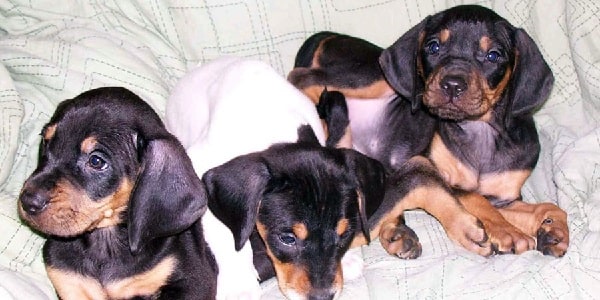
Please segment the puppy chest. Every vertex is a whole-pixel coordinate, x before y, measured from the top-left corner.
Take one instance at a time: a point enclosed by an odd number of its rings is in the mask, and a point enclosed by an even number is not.
[[[449,185],[466,190],[476,190],[479,186],[480,175],[487,166],[494,164],[496,149],[496,135],[492,127],[483,122],[462,122],[465,123],[458,126],[448,127],[441,127],[440,132],[435,134],[430,147],[430,152],[429,156],[433,161],[444,179]]]
[[[152,296],[160,293],[161,288],[167,284],[170,277],[176,266],[176,261],[174,257],[167,257],[150,268],[125,277],[118,277],[102,280],[91,275],[82,274],[72,269],[47,266],[47,272],[49,277],[56,289],[59,296],[64,299],[128,299],[139,296]],[[124,268],[125,266],[108,265],[104,267],[115,268]],[[103,272],[110,272],[108,269]]]
[[[380,141],[378,132],[385,113],[385,109],[391,100],[391,98],[375,99],[358,99],[346,98],[347,103],[354,148],[363,153],[368,154],[378,153],[382,146]]]

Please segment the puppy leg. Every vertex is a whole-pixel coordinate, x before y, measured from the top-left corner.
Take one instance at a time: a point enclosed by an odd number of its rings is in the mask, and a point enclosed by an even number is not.
[[[526,251],[535,249],[535,242],[531,236],[518,229],[507,221],[500,213],[486,198],[476,193],[466,193],[458,196],[459,200],[466,210],[481,220],[488,236],[493,249],[499,253],[514,253],[519,254]]]
[[[567,213],[555,205],[550,203],[544,203],[532,204],[521,201],[516,201],[507,207],[498,209],[502,216],[507,220],[525,233],[537,238],[537,250],[542,252],[545,255],[551,255],[555,257],[561,257],[565,254],[569,244],[569,232],[567,222]]]
[[[391,175],[387,184],[385,198],[382,204],[372,217],[370,221],[371,237],[384,234],[384,238],[390,236],[413,239],[412,234],[401,223],[399,218],[404,210],[420,208],[434,216],[443,226],[450,239],[472,252],[485,256],[492,254],[491,244],[480,220],[468,212],[448,190],[433,164],[425,157],[413,157],[408,161],[395,173]],[[389,244],[401,249],[406,249],[406,246],[398,247],[397,242]],[[392,225],[397,227],[399,223],[400,229],[394,229]],[[395,230],[401,234],[394,234]],[[395,251],[390,247],[391,252]]]

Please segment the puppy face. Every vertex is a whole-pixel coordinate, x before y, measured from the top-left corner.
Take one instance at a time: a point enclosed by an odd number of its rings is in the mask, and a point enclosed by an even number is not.
[[[431,112],[445,119],[470,119],[479,118],[489,111],[502,95],[510,78],[515,58],[511,41],[512,31],[506,22],[493,13],[478,14],[463,10],[455,10],[433,17],[425,27],[421,35],[421,47],[417,62],[418,71],[422,77],[425,84],[423,95],[423,102]]]
[[[546,101],[553,83],[553,75],[534,41],[523,29],[514,27],[490,9],[475,5],[460,5],[427,17],[404,34],[391,46],[383,51],[379,59],[380,65],[387,81],[398,94],[411,101],[413,109],[418,109],[422,103],[434,114],[443,119],[456,120],[478,120],[489,121],[494,118],[502,120],[508,129],[519,116],[529,115]]]
[[[336,169],[328,170],[309,168],[299,168],[275,173],[271,179],[261,201],[257,222],[257,229],[266,246],[268,255],[273,263],[282,291],[288,295],[298,294],[295,298],[302,298],[307,295],[333,295],[340,291],[343,283],[340,262],[360,224],[357,190],[340,165]]]
[[[281,291],[291,299],[331,299],[342,290],[343,276],[340,262],[355,235],[368,232],[363,221],[364,200],[371,199],[375,201],[383,195],[383,170],[377,162],[350,150],[330,149],[315,145],[293,143],[274,146],[264,151],[239,157],[208,171],[204,176],[210,198],[209,205],[212,212],[232,230],[238,250],[245,244],[253,229],[257,230],[265,245],[266,253],[273,264]]]
[[[22,218],[35,228],[47,234],[61,236],[72,236],[101,227],[116,225],[121,222],[121,214],[127,206],[140,165],[136,150],[136,135],[133,130],[110,118],[107,111],[102,110],[100,106],[84,111],[65,103],[47,126],[43,129],[38,166],[25,183],[19,201],[19,211]]]
[[[131,92],[122,88],[98,88],[84,93],[60,104],[50,121],[43,129],[38,166],[24,184],[18,203],[19,215],[35,229],[52,236],[74,236],[100,228],[127,223],[131,251],[135,252],[146,242],[154,238],[176,233],[188,227],[199,218],[206,208],[206,192],[182,146],[164,127],[160,119],[148,104]]]

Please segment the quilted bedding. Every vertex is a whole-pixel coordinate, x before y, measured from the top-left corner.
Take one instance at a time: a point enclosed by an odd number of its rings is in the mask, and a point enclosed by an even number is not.
[[[16,199],[24,179],[35,168],[40,130],[59,102],[91,88],[109,85],[125,86],[142,97],[164,116],[165,102],[176,81],[191,67],[226,54],[264,60],[284,76],[291,69],[296,50],[307,36],[318,30],[333,30],[362,37],[382,46],[390,45],[398,36],[427,15],[458,4],[475,3],[490,7],[519,27],[525,28],[536,41],[557,78],[550,99],[535,116],[542,145],[540,161],[523,189],[524,200],[532,202],[554,202],[567,211],[571,235],[571,245],[566,257],[555,259],[533,251],[520,255],[507,255],[484,258],[467,252],[449,241],[439,223],[423,211],[408,212],[407,222],[420,236],[424,253],[416,260],[404,261],[388,256],[377,241],[355,250],[366,261],[362,277],[345,283],[342,299],[483,299],[510,298],[537,299],[600,299],[600,95],[600,4],[594,0],[497,0],[468,1],[400,0],[303,0],[242,0],[55,1],[0,0],[0,299],[56,299],[45,273],[40,254],[44,239],[22,224],[16,213]],[[263,299],[281,299],[276,282],[272,280],[263,284]]]

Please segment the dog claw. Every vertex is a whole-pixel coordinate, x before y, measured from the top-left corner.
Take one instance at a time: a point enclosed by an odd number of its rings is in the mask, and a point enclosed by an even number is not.
[[[402,224],[382,230],[380,233],[380,238],[382,245],[387,252],[402,259],[414,259],[420,256],[422,252],[422,247],[416,234],[410,227]]]
[[[556,257],[563,257],[566,251],[568,244],[561,239],[556,232],[543,230],[545,228],[540,228],[537,232],[537,245],[536,249],[541,252],[545,255],[550,255]]]

